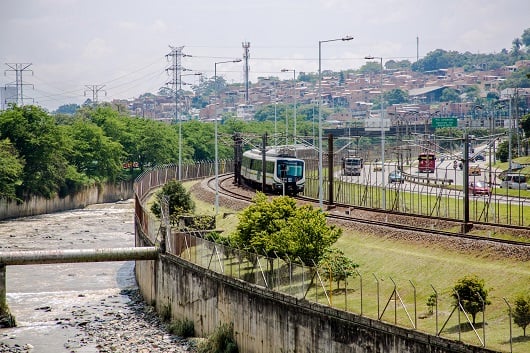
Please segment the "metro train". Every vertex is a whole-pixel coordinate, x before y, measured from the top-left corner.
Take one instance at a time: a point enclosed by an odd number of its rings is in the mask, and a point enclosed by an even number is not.
[[[305,161],[288,154],[285,149],[275,147],[267,150],[265,154],[266,164],[265,172],[266,176],[265,190],[276,192],[286,195],[295,195],[304,191],[305,179]],[[261,188],[263,180],[262,152],[258,149],[253,149],[243,153],[241,169],[241,176],[247,185],[256,188]]]

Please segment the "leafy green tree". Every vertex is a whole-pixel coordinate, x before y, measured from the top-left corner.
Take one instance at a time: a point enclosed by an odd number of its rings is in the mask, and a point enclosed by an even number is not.
[[[457,281],[457,282],[453,288],[453,292],[452,296],[457,306],[459,300],[464,310],[472,316],[472,323],[476,324],[476,317],[477,313],[482,312],[485,305],[489,305],[491,303],[488,299],[488,291],[485,287],[485,283],[483,279],[481,279],[474,275],[467,275]]]
[[[509,141],[508,139],[501,142],[496,149],[496,157],[502,162],[507,162],[509,158]],[[517,146],[517,136],[513,132],[512,137],[512,159],[515,158],[519,157],[518,150],[513,146]]]
[[[25,161],[24,169],[22,175],[23,183],[17,187],[17,197],[23,199],[32,194],[47,197],[51,197],[57,194],[67,181],[68,163],[66,159],[64,146],[68,145],[63,134],[56,124],[53,118],[46,111],[36,106],[15,106],[0,114],[0,131],[2,131],[2,137],[9,139],[18,152],[20,157]]]
[[[24,160],[19,157],[17,151],[11,143],[9,139],[2,139],[0,142],[0,198],[16,199],[16,187],[22,185],[22,174],[24,166]]]
[[[175,128],[170,128],[165,124],[159,122],[149,121],[144,121],[144,125],[137,145],[138,151],[138,161],[142,167],[148,165],[154,166],[155,165],[174,163],[178,161],[179,143],[179,137]],[[190,157],[189,149],[183,143],[182,158],[184,160]]]
[[[428,298],[426,304],[426,305],[428,308],[428,312],[431,316],[432,315],[434,311],[434,307],[436,306],[437,299],[437,295],[436,293],[432,293]]]
[[[387,70],[410,70],[411,64],[409,60],[402,60],[398,61],[392,60],[387,60],[384,65]]]
[[[73,146],[69,160],[79,171],[90,177],[101,181],[106,180],[115,181],[122,168],[122,161],[125,153],[121,145],[105,135],[100,127],[90,122],[78,120],[72,125],[68,127],[68,134],[73,140]]]
[[[379,61],[369,61],[362,66],[360,67],[359,72],[362,74],[380,74],[381,72],[381,66]]]
[[[404,103],[408,101],[408,94],[407,92],[403,90],[398,88],[399,89],[393,89],[389,91],[384,93],[384,98],[388,105],[399,104]]]
[[[530,294],[521,294],[516,297],[514,302],[515,306],[513,316],[514,323],[523,329],[523,336],[526,336],[526,328],[530,323]]]
[[[81,107],[77,104],[66,104],[68,105],[63,105],[59,106],[57,110],[54,112],[57,114],[65,114],[72,115],[76,113],[76,111]]]
[[[440,96],[440,101],[445,102],[459,102],[460,100],[459,94],[458,93],[455,89],[449,88],[444,88],[442,91],[441,98]]]
[[[512,42],[512,55],[514,56],[518,56],[520,53],[521,48],[523,45],[523,44],[520,38],[515,38]]]
[[[184,187],[180,181],[172,180],[164,185],[155,195],[153,204],[151,206],[151,211],[156,217],[161,218],[161,206],[163,199],[167,199],[169,215],[172,223],[176,223],[181,215],[193,213],[195,210],[195,204],[192,199],[190,194]]]
[[[476,85],[472,85],[467,87],[464,89],[464,92],[468,101],[475,102],[479,100],[480,98],[480,90],[478,86]]]
[[[255,112],[254,119],[261,122],[264,121],[274,121],[276,116],[277,122],[281,122],[284,118],[286,110],[288,110],[288,106],[285,104],[268,104],[261,107]]]
[[[299,257],[306,264],[318,263],[328,247],[336,241],[342,233],[341,229],[334,226],[327,226],[325,214],[318,209],[314,209],[308,205],[297,207],[295,200],[287,196],[277,197],[269,200],[265,194],[258,192],[253,200],[253,204],[243,210],[239,216],[240,220],[233,238],[235,242],[245,249],[254,249],[260,253],[264,253],[271,257],[278,255],[282,256],[287,255],[293,258]]]
[[[530,47],[530,28],[526,28],[528,29],[525,29],[521,37],[521,40],[525,47]]]
[[[527,76],[530,75],[530,67],[525,67],[527,68],[522,68],[514,72],[504,81],[499,85],[500,90],[507,88],[530,88],[530,78]]]
[[[360,266],[354,262],[350,259],[345,256],[343,251],[337,248],[328,248],[318,264],[318,266],[322,271],[323,275],[327,278],[330,278],[335,281],[337,285],[337,289],[340,289],[340,281],[346,281],[346,279],[351,277],[355,277],[357,273],[355,269]]]
[[[525,137],[530,138],[530,114],[527,114],[521,118],[521,127],[523,130]]]
[[[188,121],[182,125],[183,137],[183,141],[193,152],[192,159],[197,161],[215,160],[215,143],[214,139],[215,133],[215,123],[207,123],[196,121]],[[225,155],[221,151],[229,147],[222,143],[218,143],[219,155]],[[218,134],[220,129],[218,125]]]

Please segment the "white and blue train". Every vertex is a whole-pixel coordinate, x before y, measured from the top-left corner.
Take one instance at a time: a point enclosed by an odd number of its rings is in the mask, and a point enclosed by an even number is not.
[[[265,156],[266,161],[265,165],[266,183],[266,190],[286,194],[295,195],[304,191],[305,179],[305,164],[304,160],[296,158],[289,154],[285,154],[284,149],[278,148],[271,148],[266,151]],[[262,151],[258,149],[253,149],[243,153],[241,169],[241,177],[247,184],[258,189],[262,186],[263,178]]]

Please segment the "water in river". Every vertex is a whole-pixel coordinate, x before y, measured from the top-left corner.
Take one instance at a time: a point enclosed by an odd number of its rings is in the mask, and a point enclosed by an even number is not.
[[[0,329],[0,351],[14,352],[25,351],[44,353],[81,353],[115,351],[141,352],[141,345],[133,331],[128,338],[126,326],[129,322],[137,326],[140,320],[131,310],[129,293],[137,288],[134,276],[134,262],[104,262],[94,263],[8,266],[6,272],[8,305],[17,322],[17,328]],[[134,246],[133,202],[129,200],[117,203],[93,205],[83,209],[0,222],[0,251],[27,250],[100,248]],[[173,343],[168,351],[180,352],[173,339],[162,332],[150,332],[146,336],[155,336],[155,348],[161,349],[162,342]],[[116,332],[100,334],[111,337],[106,341],[100,338],[97,330],[108,330]],[[147,352],[159,351],[155,349],[145,348]],[[127,342],[132,342],[126,349]]]

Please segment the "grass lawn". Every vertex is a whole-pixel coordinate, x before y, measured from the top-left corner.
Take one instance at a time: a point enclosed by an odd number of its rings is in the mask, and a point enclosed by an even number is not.
[[[417,318],[417,326],[420,331],[435,334],[437,325],[439,330],[445,325],[440,336],[457,340],[460,335],[465,342],[475,345],[481,344],[479,339],[466,323],[464,315],[460,314],[460,331],[458,310],[450,316],[453,306],[451,295],[453,286],[463,276],[473,274],[484,280],[489,293],[490,305],[486,306],[485,319],[486,348],[509,352],[509,320],[505,298],[513,305],[515,295],[522,292],[530,293],[530,262],[514,259],[500,258],[492,251],[476,250],[471,248],[456,250],[449,243],[445,245],[426,240],[422,242],[401,240],[389,237],[385,234],[367,234],[346,230],[335,246],[344,251],[345,255],[359,265],[358,270],[362,277],[349,278],[346,291],[343,282],[338,290],[335,283],[332,284],[331,300],[333,305],[357,313],[361,312],[361,292],[360,283],[362,278],[362,311],[364,316],[378,318],[378,307],[384,321],[412,328]],[[238,218],[234,211],[221,207],[217,221],[217,229],[223,229],[227,235],[236,229]],[[514,353],[530,352],[530,336],[524,337],[522,329],[512,323]],[[438,325],[436,321],[436,315],[428,313],[427,300],[434,291],[433,286],[438,293]],[[195,199],[197,214],[214,214],[214,205]],[[476,324],[478,336],[483,339],[483,326],[482,313],[477,313]],[[392,296],[394,285],[392,280],[396,283],[397,292],[401,298]],[[189,189],[194,182],[185,182],[185,187]],[[416,315],[415,317],[414,286],[416,290]],[[407,308],[410,318],[401,303],[401,299]],[[324,303],[323,295],[318,301]],[[379,306],[378,301],[378,282],[379,284]]]

